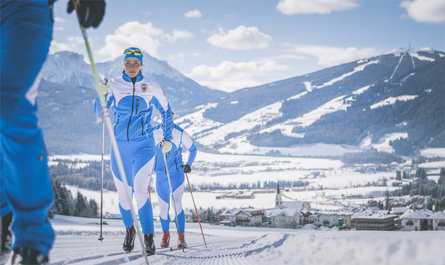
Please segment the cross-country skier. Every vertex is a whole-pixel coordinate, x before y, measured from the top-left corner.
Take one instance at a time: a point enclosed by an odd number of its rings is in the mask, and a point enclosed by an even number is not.
[[[38,127],[36,97],[43,65],[47,56],[52,36],[53,23],[52,18],[52,5],[55,0],[13,1],[4,0],[0,1],[1,26],[0,33],[0,134],[0,195],[1,237],[0,264],[4,264],[9,258],[12,247],[14,253],[12,259],[12,264],[47,264],[49,252],[53,244],[55,235],[48,219],[48,212],[54,200],[47,163],[47,156],[43,140],[42,132]],[[79,22],[86,28],[99,25],[104,15],[105,4],[104,0],[94,1],[87,1],[81,0],[79,8]],[[69,13],[74,9],[73,1],[68,1]],[[12,233],[15,237],[12,244]]]
[[[190,173],[192,165],[197,153],[197,149],[192,139],[189,134],[176,124],[175,123],[172,132],[172,149],[166,155],[168,170],[170,176],[173,194],[178,215],[178,220],[180,235],[178,235],[178,248],[185,248],[187,247],[184,236],[185,226],[185,216],[182,207],[182,197],[184,189],[184,173]],[[156,160],[155,164],[156,178],[156,189],[158,196],[160,211],[160,219],[163,231],[163,235],[162,239],[161,248],[167,248],[169,245],[170,237],[169,230],[170,218],[168,213],[170,204],[170,189],[167,176],[162,149],[159,147],[156,148]],[[156,143],[160,143],[162,140],[163,125],[157,125],[154,129],[154,135]],[[183,147],[188,150],[189,154],[187,162],[183,165],[182,154]]]
[[[155,247],[153,239],[153,217],[152,206],[149,198],[148,189],[155,159],[155,142],[153,136],[153,128],[150,124],[153,106],[161,113],[163,122],[165,126],[162,132],[163,149],[168,152],[171,148],[172,130],[173,125],[170,106],[159,85],[155,82],[144,78],[141,71],[143,59],[142,51],[137,48],[131,47],[124,50],[123,72],[121,77],[109,80],[106,98],[108,108],[112,110],[115,134],[129,186],[125,185],[119,172],[115,154],[111,151],[111,167],[115,185],[119,196],[119,207],[126,230],[126,234],[123,245],[124,251],[130,252],[134,249],[135,232],[134,221],[131,214],[130,205],[125,189],[135,197],[142,229],[144,236],[145,250],[148,255],[155,255]],[[99,99],[96,99],[96,112],[98,116],[102,115]]]

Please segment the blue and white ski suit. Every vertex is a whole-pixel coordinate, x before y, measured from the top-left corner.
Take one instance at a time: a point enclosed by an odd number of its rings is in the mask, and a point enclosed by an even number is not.
[[[53,202],[54,198],[48,170],[46,149],[44,145],[42,132],[38,127],[36,98],[43,65],[47,56],[52,36],[52,28],[53,24],[47,0],[35,0],[31,1],[0,1],[1,20],[0,39],[0,204],[0,216],[2,217],[12,211],[14,218],[12,228],[15,238],[12,248],[26,246],[37,250],[48,257],[49,251],[53,244],[55,235],[48,218],[48,212]]]
[[[153,106],[155,106],[161,114],[163,122],[166,124],[165,128],[162,132],[162,139],[172,139],[172,115],[170,106],[160,87],[156,82],[145,79],[140,71],[137,77],[132,80],[124,71],[123,76],[109,81],[106,99],[108,108],[112,110],[114,127],[116,138],[129,186],[128,188],[129,194],[133,195],[133,191],[137,203],[138,213],[142,228],[144,234],[149,233],[153,233],[153,216],[152,207],[149,197],[149,185],[155,159],[155,142],[153,136],[153,126],[150,124]],[[111,167],[114,180],[119,196],[119,208],[126,228],[130,228],[133,224],[133,220],[130,209],[130,202],[127,197],[125,190],[125,185],[119,172],[114,152],[112,149],[111,156]],[[96,112],[98,116],[102,115],[99,99],[96,99]]]
[[[182,197],[184,189],[184,177],[182,155],[183,148],[186,148],[189,152],[187,163],[191,168],[197,153],[197,149],[192,139],[187,132],[177,125],[175,123],[172,132],[172,148],[166,155],[168,170],[172,184],[173,196],[175,200],[176,209],[180,231],[184,233],[185,225],[185,216],[182,207]],[[160,210],[160,219],[163,231],[165,232],[169,230],[170,217],[168,213],[170,204],[170,189],[166,172],[164,159],[162,150],[158,145],[162,140],[163,127],[160,124],[154,127],[154,136],[156,144],[156,160],[155,164],[156,178],[156,191],[158,195]]]

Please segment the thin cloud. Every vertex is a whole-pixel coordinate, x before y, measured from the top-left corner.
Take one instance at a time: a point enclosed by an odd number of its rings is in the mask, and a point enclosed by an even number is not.
[[[65,23],[66,20],[60,17],[54,17],[54,21],[57,23]]]
[[[257,80],[261,77],[265,77],[270,73],[287,69],[287,66],[277,64],[274,60],[268,59],[264,59],[256,61],[240,62],[225,61],[216,66],[201,65],[194,67],[188,75],[189,77],[193,78],[202,84],[212,88],[222,90],[227,92],[231,92],[244,87],[258,85],[262,83]]]
[[[174,42],[180,39],[184,39],[193,38],[193,34],[187,31],[173,30],[171,34],[166,33],[161,29],[155,27],[152,23],[148,22],[144,24],[136,21],[131,21],[119,26],[114,33],[106,36],[105,39],[105,45],[97,53],[106,59],[111,59],[120,55],[125,48],[132,46],[137,47],[150,54],[151,56],[158,57],[158,49],[160,48],[162,41],[166,40],[170,42]]]
[[[400,5],[406,9],[408,16],[418,22],[429,23],[439,23],[445,21],[445,0],[415,0],[413,1],[403,1]]]
[[[68,44],[57,42],[53,40],[52,39],[50,46],[49,53],[52,54],[62,51],[72,51],[72,49]]]
[[[67,38],[69,42],[74,44],[76,45],[85,43],[84,42],[84,41],[82,37],[74,36],[69,37]]]
[[[298,45],[293,48],[294,52],[300,53],[317,57],[318,59],[317,61],[318,65],[327,67],[341,64],[364,58],[366,58],[378,55],[383,52],[375,48],[367,48],[345,47],[320,46],[312,45]]]
[[[184,17],[191,18],[201,18],[202,16],[201,12],[200,11],[195,9],[196,10],[192,10],[184,14],[186,16]]]
[[[286,15],[305,14],[327,14],[335,11],[339,11],[351,9],[357,6],[354,0],[281,0],[276,7],[280,12]]]
[[[226,32],[221,28],[219,28],[219,32],[213,35],[207,39],[207,42],[212,45],[228,49],[237,50],[263,49],[269,46],[270,41],[271,42],[272,38],[268,35],[259,31],[257,27],[247,27],[242,25],[234,29]]]
[[[76,49],[79,45],[83,45],[84,41],[82,37],[74,36],[72,36],[67,38],[67,43],[58,42],[53,40],[52,40],[50,45],[50,49],[49,53],[52,54],[62,51],[75,51]]]
[[[195,37],[191,32],[184,30],[173,30],[173,33],[171,34],[167,34],[166,33],[165,38],[171,42],[175,42],[182,39],[191,39]]]

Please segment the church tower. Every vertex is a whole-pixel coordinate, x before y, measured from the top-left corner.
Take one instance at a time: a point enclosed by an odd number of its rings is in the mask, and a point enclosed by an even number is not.
[[[277,182],[277,189],[276,194],[275,207],[278,208],[283,208],[282,198],[281,195],[280,191],[279,182]]]

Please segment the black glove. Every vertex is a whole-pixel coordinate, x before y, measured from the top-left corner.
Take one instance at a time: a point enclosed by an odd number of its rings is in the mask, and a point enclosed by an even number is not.
[[[186,165],[183,165],[183,172],[186,173],[190,173],[191,172],[191,168],[188,164],[184,164]]]
[[[74,9],[74,3],[78,1],[79,2],[78,11],[79,21],[81,25],[85,28],[91,27],[92,26],[96,28],[101,22],[104,15],[105,9],[105,0],[69,0],[67,10],[68,13],[71,13]]]

